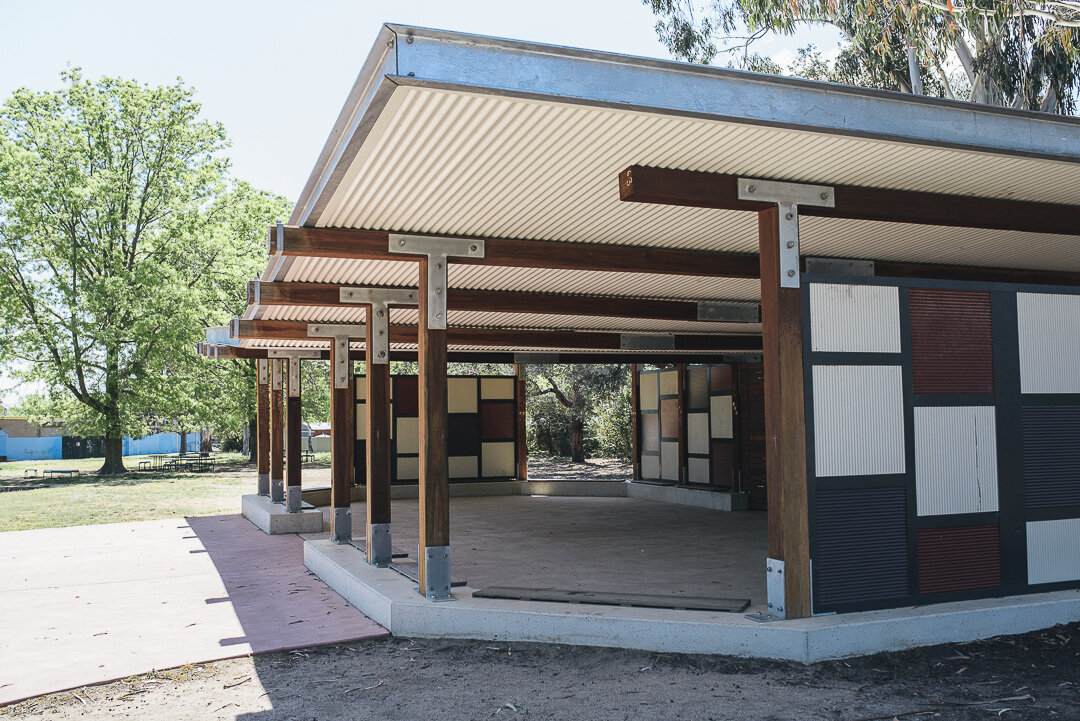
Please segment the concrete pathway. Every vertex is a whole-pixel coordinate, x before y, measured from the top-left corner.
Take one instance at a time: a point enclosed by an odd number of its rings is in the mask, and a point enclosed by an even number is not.
[[[302,540],[294,536],[266,536],[239,515],[230,515],[0,533],[0,704],[55,691],[191,663],[385,635],[385,630],[357,611],[303,567]]]

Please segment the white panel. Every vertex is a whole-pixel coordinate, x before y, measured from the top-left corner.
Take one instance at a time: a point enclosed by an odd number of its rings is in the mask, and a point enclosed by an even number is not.
[[[709,453],[709,413],[687,413],[687,453],[705,454]]]
[[[656,410],[658,407],[658,374],[650,372],[640,374],[639,397],[640,406],[641,410]]]
[[[688,482],[706,484],[710,482],[710,463],[708,459],[696,458],[688,458]]]
[[[667,370],[659,373],[659,389],[660,395],[675,395],[678,393],[679,381],[679,374],[677,370]]]
[[[1021,380],[1021,393],[1080,393],[1080,296],[1038,293],[1017,293],[1017,306]]]
[[[817,477],[892,474],[905,473],[902,385],[900,366],[839,366],[819,365],[813,367],[813,406],[816,473]]]
[[[516,475],[515,458],[514,459],[515,446],[514,442],[491,442],[482,444],[482,477],[510,477]]]
[[[889,286],[812,283],[810,287],[811,339],[812,351],[865,352],[900,353],[898,288]]]
[[[1033,584],[1080,580],[1080,531],[1080,518],[1032,522],[1026,523],[1027,549],[1028,583]]]
[[[399,457],[397,460],[397,478],[400,480],[417,480],[419,477],[419,457]]]
[[[450,478],[475,478],[479,477],[478,466],[478,458],[475,456],[450,456],[448,459],[448,470]]]
[[[396,449],[398,453],[419,453],[418,425],[418,418],[414,417],[405,417],[396,419]]]
[[[710,398],[711,432],[711,438],[717,438],[728,439],[733,438],[733,420],[732,395],[718,395]]]
[[[354,376],[355,380],[356,400],[366,400],[366,377],[359,375]]]
[[[361,440],[365,440],[367,437],[367,415],[366,404],[360,403],[356,405],[356,414],[355,423],[356,439]]]
[[[481,378],[481,397],[484,399],[513,399],[516,379],[508,377],[506,378]]]
[[[448,413],[477,413],[477,378],[449,378],[447,381]]]
[[[916,497],[918,515],[941,515],[999,511],[996,454],[995,411],[994,407],[916,407],[914,411],[915,431]]]
[[[679,481],[679,469],[680,465],[678,449],[680,448],[678,442],[673,441],[661,442],[661,479]]]
[[[656,455],[641,455],[641,474],[643,479],[659,479],[660,475],[660,458]]]

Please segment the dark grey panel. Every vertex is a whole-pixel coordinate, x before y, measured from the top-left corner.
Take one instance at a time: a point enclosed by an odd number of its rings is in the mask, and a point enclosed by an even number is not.
[[[1026,504],[1028,508],[1045,508],[1066,505],[1080,505],[1080,407],[1055,406],[1023,407],[1022,415],[1023,455]]]

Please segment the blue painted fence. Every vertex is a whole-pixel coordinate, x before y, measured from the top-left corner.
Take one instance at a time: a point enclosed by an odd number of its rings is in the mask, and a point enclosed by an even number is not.
[[[62,458],[62,437],[11,437],[0,430],[0,456],[6,456],[9,461],[36,460],[53,460]],[[180,438],[178,433],[157,433],[137,439],[125,437],[123,441],[123,455],[127,456],[157,453],[175,453],[179,451]],[[197,451],[199,446],[199,433],[188,433],[185,439],[186,451],[190,452]]]

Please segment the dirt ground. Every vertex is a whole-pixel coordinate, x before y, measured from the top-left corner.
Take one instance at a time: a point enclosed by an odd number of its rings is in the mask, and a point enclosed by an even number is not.
[[[910,719],[1080,719],[1080,623],[1033,634],[804,666],[792,663],[551,645],[393,638],[216,662],[43,697],[0,709],[0,717],[27,719],[236,719],[244,721],[362,719],[456,719],[521,718],[597,721],[693,719],[875,721]]]

